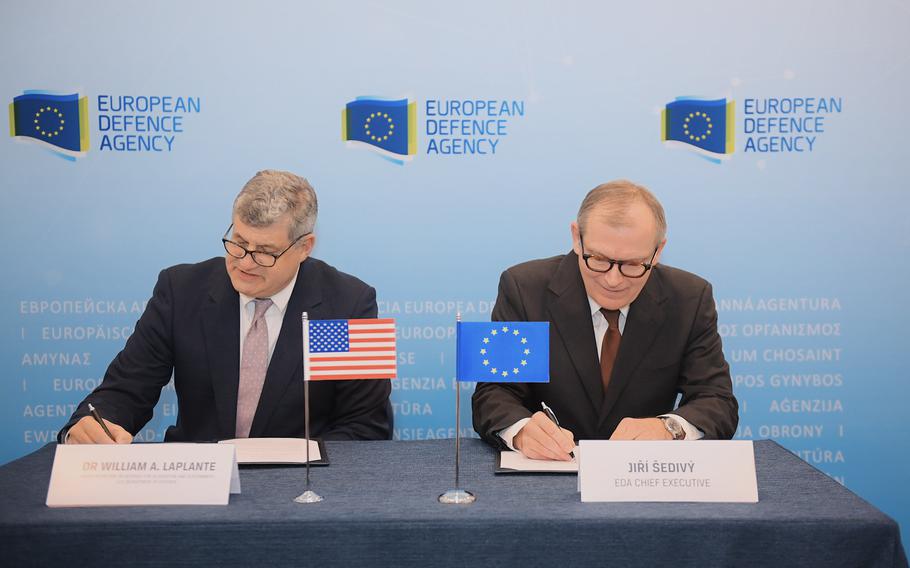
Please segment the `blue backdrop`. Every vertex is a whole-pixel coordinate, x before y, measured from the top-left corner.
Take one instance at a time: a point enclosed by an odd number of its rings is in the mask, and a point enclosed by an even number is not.
[[[468,322],[488,319],[501,270],[520,261],[567,252],[570,246],[569,224],[584,193],[600,182],[623,176],[652,187],[668,211],[669,242],[662,261],[699,273],[714,283],[725,347],[742,407],[739,438],[773,438],[906,524],[910,521],[910,462],[905,455],[906,337],[908,260],[906,158],[908,71],[910,9],[907,2],[764,2],[496,3],[115,2],[23,2],[7,6],[0,91],[10,107],[10,135],[0,145],[4,276],[0,281],[1,462],[23,455],[52,439],[75,405],[98,381],[134,324],[162,267],[222,255],[219,239],[229,224],[231,200],[245,181],[261,168],[289,169],[309,178],[321,199],[316,255],[377,287],[382,314],[399,320],[401,359],[393,393],[397,439],[454,436],[454,317],[459,310]],[[367,122],[343,126],[347,105],[363,97],[399,101],[380,134],[414,138],[413,147],[386,141],[370,146]],[[176,414],[173,392],[167,392],[141,439],[159,439]],[[683,126],[666,107],[694,112],[698,100],[724,101]],[[715,125],[711,140],[701,140],[709,116]],[[466,403],[462,434],[472,436]],[[23,94],[38,106],[15,107]]]

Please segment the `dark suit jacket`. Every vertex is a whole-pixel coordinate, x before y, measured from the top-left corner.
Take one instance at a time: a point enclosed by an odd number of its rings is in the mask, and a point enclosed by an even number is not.
[[[717,315],[710,284],[696,275],[663,265],[656,265],[638,298],[631,304],[609,386],[604,396],[590,307],[575,253],[527,262],[504,271],[492,315],[494,321],[550,321],[550,382],[529,384],[479,383],[472,398],[474,428],[485,440],[499,447],[505,447],[496,433],[539,410],[541,401],[552,407],[563,427],[572,431],[577,439],[607,439],[624,417],[652,417],[672,411],[705,433],[706,438],[732,438],[738,421],[738,408],[717,328]],[[678,409],[673,407],[679,392],[682,396]]]
[[[149,421],[162,389],[173,375],[178,404],[177,422],[166,431],[165,441],[209,441],[234,438],[239,378],[240,341],[239,334],[239,296],[231,283],[222,257],[196,264],[175,266],[162,271],[152,297],[125,346],[110,365],[101,384],[80,405],[60,435],[88,412],[87,405],[90,401],[104,417],[135,434]],[[296,283],[287,307],[250,432],[251,437],[304,437],[304,415],[301,312],[307,311],[310,319],[376,318],[375,289],[315,258],[307,258],[300,266]],[[348,381],[319,381],[310,383],[310,414],[311,436],[327,439],[389,439],[391,435],[390,383],[386,380],[356,380]]]

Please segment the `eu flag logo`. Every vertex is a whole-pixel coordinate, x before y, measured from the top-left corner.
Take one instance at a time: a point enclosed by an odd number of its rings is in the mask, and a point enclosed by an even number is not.
[[[59,95],[43,91],[25,91],[22,95],[15,97],[9,107],[10,133],[11,137],[30,139],[49,146],[54,152],[70,160],[83,156],[88,151],[89,139],[87,97],[81,97],[77,94]]]
[[[491,322],[487,323],[459,322],[457,326],[457,347],[456,380],[463,381],[506,382],[549,382],[549,322]]]
[[[720,159],[728,159],[734,151],[734,102],[725,99],[707,100],[682,97],[666,105],[661,117],[661,137],[666,145],[685,145],[701,154],[712,161],[719,162]]]
[[[342,139],[350,145],[365,145],[391,161],[400,164],[411,160],[416,153],[417,139],[417,118],[416,103],[407,99],[389,100],[367,97],[360,97],[348,103],[342,113]]]

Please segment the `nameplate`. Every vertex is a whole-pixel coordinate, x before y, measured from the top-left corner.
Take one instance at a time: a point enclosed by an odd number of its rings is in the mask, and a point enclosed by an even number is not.
[[[579,444],[579,487],[582,502],[720,502],[757,503],[758,497],[753,446],[751,441],[629,441],[583,440]]]
[[[228,505],[229,493],[241,493],[235,446],[230,445],[165,443],[160,444],[104,445],[57,445],[46,503],[48,507],[112,506],[136,505]]]

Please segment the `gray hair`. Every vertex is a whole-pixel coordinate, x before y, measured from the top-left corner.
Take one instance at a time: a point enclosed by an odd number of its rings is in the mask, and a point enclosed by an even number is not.
[[[628,180],[615,180],[600,185],[591,190],[584,199],[578,212],[577,220],[579,228],[582,232],[592,212],[597,209],[597,216],[612,227],[623,227],[628,225],[627,214],[630,206],[637,201],[644,203],[651,211],[654,217],[657,228],[655,245],[659,244],[666,237],[667,225],[664,210],[657,198],[645,187],[634,183]]]
[[[312,232],[315,227],[318,207],[315,191],[306,179],[286,171],[270,170],[263,170],[254,175],[244,186],[234,201],[233,212],[242,222],[257,228],[270,226],[286,214],[290,215],[289,239],[294,239],[304,234]]]

